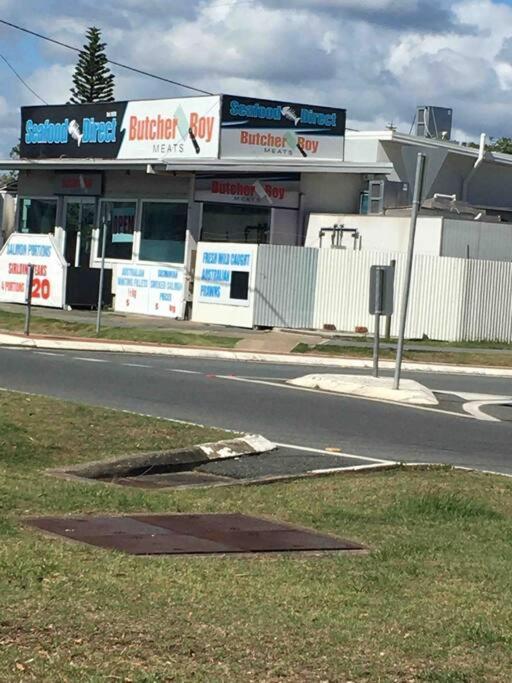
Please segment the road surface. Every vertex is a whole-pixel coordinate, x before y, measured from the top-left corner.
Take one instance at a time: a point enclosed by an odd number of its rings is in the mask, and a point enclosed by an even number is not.
[[[461,393],[512,396],[511,379],[418,373],[404,373],[436,391],[445,392],[440,409],[423,409],[293,388],[283,383],[287,379],[315,372],[341,372],[336,369],[230,361],[84,352],[50,352],[3,347],[0,351],[0,387],[53,396],[103,406],[125,409],[149,415],[178,419],[235,430],[262,434],[274,442],[304,449],[338,449],[341,453],[359,456],[352,464],[363,464],[377,460],[444,463],[512,474],[512,421],[508,421],[508,409],[500,409],[502,421],[491,422],[474,418],[462,410],[464,400],[454,394]]]

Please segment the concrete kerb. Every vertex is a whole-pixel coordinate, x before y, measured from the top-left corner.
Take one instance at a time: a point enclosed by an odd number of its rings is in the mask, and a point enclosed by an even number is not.
[[[280,364],[287,364],[301,366],[333,367],[349,369],[372,369],[372,359],[335,358],[312,355],[291,354],[264,352],[259,353],[197,347],[163,346],[157,345],[67,338],[31,337],[0,333],[0,346],[5,346],[51,350],[61,350],[122,353],[167,356],[172,357],[243,361]],[[409,361],[402,364],[404,371],[496,377],[512,377],[512,368],[465,366],[449,364],[418,363]],[[394,370],[394,361],[380,361],[381,369]]]
[[[46,470],[47,474],[70,479],[78,479],[97,480],[109,478],[114,479],[129,476],[138,476],[163,470],[180,471],[191,469],[209,462],[265,453],[275,449],[275,445],[265,438],[259,435],[247,435],[238,438],[165,451],[146,452],[127,455],[108,460],[94,461],[53,469]]]

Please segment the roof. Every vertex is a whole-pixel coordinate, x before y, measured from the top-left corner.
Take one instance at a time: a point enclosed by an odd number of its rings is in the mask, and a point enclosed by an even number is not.
[[[371,140],[396,142],[407,145],[422,146],[428,148],[435,148],[442,149],[455,154],[472,158],[477,159],[479,155],[479,147],[469,147],[453,141],[448,141],[421,137],[387,129],[383,131],[346,131],[346,138],[352,140]],[[512,165],[512,155],[502,153],[486,151],[485,157],[485,161],[506,165]]]
[[[144,170],[150,173],[171,172],[193,172],[197,171],[212,172],[254,173],[360,173],[387,174],[393,172],[393,165],[387,162],[369,163],[334,161],[311,161],[305,162],[298,160],[286,162],[281,161],[272,163],[267,160],[237,160],[199,159],[195,161],[189,160],[164,160],[156,161],[152,159],[123,160],[115,159],[84,159],[59,158],[55,159],[32,159],[0,160],[0,169],[13,170]]]

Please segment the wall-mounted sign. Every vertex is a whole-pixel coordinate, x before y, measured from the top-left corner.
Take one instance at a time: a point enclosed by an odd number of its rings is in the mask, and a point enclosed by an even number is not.
[[[29,264],[35,265],[32,289],[32,304],[40,306],[62,308],[65,302],[66,280],[67,267],[65,261],[57,247],[53,235],[45,234],[32,234],[12,233],[0,252],[0,301],[15,303],[25,303],[27,292],[27,277]]]
[[[199,261],[196,265],[196,276],[195,286],[198,290],[197,300],[202,303],[219,304],[235,306],[249,306],[251,302],[251,275],[254,265],[257,245],[227,245],[211,243],[202,246],[198,254]]]
[[[22,123],[20,154],[22,158],[91,158],[128,159],[217,158],[219,150],[220,96],[198,97],[75,105],[21,107]]]
[[[264,158],[288,161],[292,158],[303,160],[342,160],[346,120],[346,110],[285,102],[224,95],[222,99],[221,134],[221,158]]]
[[[99,173],[95,174],[89,173],[59,173],[55,175],[55,193],[59,195],[73,195],[98,196],[102,194],[102,175]]]
[[[251,205],[265,207],[297,209],[299,205],[299,182],[286,180],[239,178],[214,178],[212,179],[197,179],[195,186],[195,201]]]
[[[115,287],[115,311],[175,318],[182,318],[184,314],[185,299],[184,294],[184,269],[162,265],[143,265],[136,263],[132,263],[124,265],[116,265],[114,277]]]

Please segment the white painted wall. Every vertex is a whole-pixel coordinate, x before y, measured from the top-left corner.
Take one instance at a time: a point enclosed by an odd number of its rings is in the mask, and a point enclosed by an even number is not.
[[[305,246],[314,247],[320,247],[319,232],[322,227],[331,227],[335,224],[341,224],[348,228],[356,228],[361,234],[361,251],[381,251],[406,252],[410,227],[410,217],[352,215],[340,214],[311,214],[309,218]],[[440,255],[442,226],[443,221],[442,217],[419,217],[417,227],[415,249],[416,253],[435,255]],[[342,244],[346,250],[353,250],[354,241],[350,234],[346,234],[343,238]],[[322,241],[322,248],[332,248],[328,233]]]

